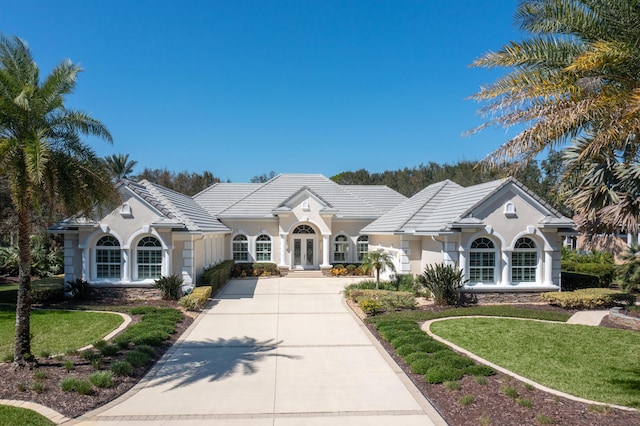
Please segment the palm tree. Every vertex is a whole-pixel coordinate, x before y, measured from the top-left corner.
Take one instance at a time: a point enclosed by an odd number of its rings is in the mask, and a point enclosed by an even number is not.
[[[640,287],[640,245],[634,243],[627,248],[622,257],[624,264],[620,266],[618,277],[620,281],[620,286],[622,290],[629,292]]]
[[[485,164],[494,165],[512,161],[524,164],[546,149],[562,146],[568,141],[575,142],[572,153],[578,162],[591,161],[592,168],[609,167],[606,163],[617,162],[621,157],[627,166],[636,161],[640,144],[640,48],[640,2],[625,0],[525,0],[520,2],[515,15],[515,22],[524,30],[530,33],[529,38],[519,42],[512,42],[496,52],[487,53],[475,61],[472,65],[487,68],[508,68],[509,72],[492,84],[483,88],[471,98],[486,103],[482,110],[490,119],[471,133],[489,126],[525,126],[523,130],[486,157]],[[619,205],[615,197],[607,200],[620,216],[628,215],[634,211],[624,212],[629,203]],[[580,188],[571,195],[573,200],[598,195],[591,191],[581,192]],[[582,211],[593,218],[597,214],[595,210]],[[605,194],[595,202],[605,201]]]
[[[32,227],[31,216],[33,207],[58,205],[66,211],[90,213],[97,203],[116,200],[117,195],[109,178],[103,162],[81,139],[80,135],[94,135],[112,142],[111,135],[103,124],[83,112],[64,108],[65,96],[73,92],[80,68],[69,61],[63,61],[41,82],[38,68],[26,43],[17,37],[11,38],[0,36],[0,175],[6,176],[11,192],[11,198],[18,217],[19,275],[19,286],[16,311],[16,326],[14,363],[20,367],[34,361],[31,352],[30,310],[31,306],[31,277],[30,235]]]
[[[129,160],[129,154],[113,154],[113,155],[105,157],[105,162],[108,170],[111,175],[113,180],[116,182],[125,178],[133,172],[133,168],[137,165],[137,161]]]
[[[367,252],[362,261],[361,268],[364,273],[368,273],[372,270],[376,270],[376,289],[379,289],[380,277],[380,272],[388,268],[395,273],[396,269],[391,255],[382,249],[377,249],[379,250]]]

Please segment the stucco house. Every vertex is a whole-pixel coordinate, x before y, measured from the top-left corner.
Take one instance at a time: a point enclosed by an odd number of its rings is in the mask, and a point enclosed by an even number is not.
[[[328,270],[335,264],[359,263],[368,250],[383,248],[393,255],[399,273],[419,274],[428,263],[444,262],[460,265],[469,279],[468,289],[489,291],[536,290],[558,289],[561,237],[572,232],[573,224],[512,178],[466,188],[449,181],[433,184],[409,199],[386,186],[368,185],[340,185],[322,175],[302,174],[281,174],[264,183],[217,183],[191,198],[147,181],[135,182],[124,180],[118,184],[123,203],[112,211],[103,212],[92,218],[73,217],[54,225],[49,232],[65,234],[65,280],[85,279],[95,286],[149,286],[161,275],[180,274],[188,285],[195,285],[200,274],[207,268],[230,258],[238,262],[273,262],[284,272],[295,270]]]

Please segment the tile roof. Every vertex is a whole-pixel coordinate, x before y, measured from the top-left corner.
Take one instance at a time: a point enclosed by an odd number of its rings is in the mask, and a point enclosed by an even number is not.
[[[293,196],[305,188],[322,200],[335,211],[337,217],[348,218],[370,218],[375,219],[393,207],[407,198],[385,186],[360,186],[340,185],[320,174],[281,174],[262,184],[231,184],[219,183],[195,196],[195,200],[221,219],[227,218],[244,217],[256,218],[273,216],[273,211],[280,207]]]

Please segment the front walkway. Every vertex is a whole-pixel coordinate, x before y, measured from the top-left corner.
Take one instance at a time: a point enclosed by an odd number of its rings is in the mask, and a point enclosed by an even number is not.
[[[446,424],[346,306],[340,291],[351,280],[332,278],[285,278],[233,280],[226,287],[141,383],[120,399],[77,420],[73,424],[109,426],[150,424],[282,426],[295,425],[395,425],[442,425]]]

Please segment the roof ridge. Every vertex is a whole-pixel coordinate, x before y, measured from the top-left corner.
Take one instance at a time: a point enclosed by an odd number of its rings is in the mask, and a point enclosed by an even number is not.
[[[402,222],[399,229],[401,229],[410,221],[415,217],[417,213],[421,211],[425,206],[439,194],[450,184],[454,184],[460,186],[449,179],[445,179],[445,180],[431,184],[424,188],[420,192],[424,191],[432,186],[440,185],[440,188],[437,189],[435,193],[421,204],[419,208],[414,210],[405,221]],[[407,201],[412,199],[414,197],[410,197]]]
[[[161,193],[157,187],[163,188],[163,189],[179,195],[183,197],[191,199],[193,201],[191,198],[179,192],[171,190],[160,185],[152,182],[146,181],[151,185],[147,189],[155,196],[161,199],[165,204],[169,206],[168,210],[172,213],[174,217],[180,220],[189,227],[199,228],[189,217],[170,200]]]
[[[226,207],[226,208],[222,210],[217,213],[216,218],[226,211],[230,209],[244,200],[251,195],[256,193],[257,191],[262,189],[263,188],[268,184],[274,181],[281,176],[282,176],[282,174],[278,174],[278,175],[268,181],[261,184],[234,202],[227,206]]]

